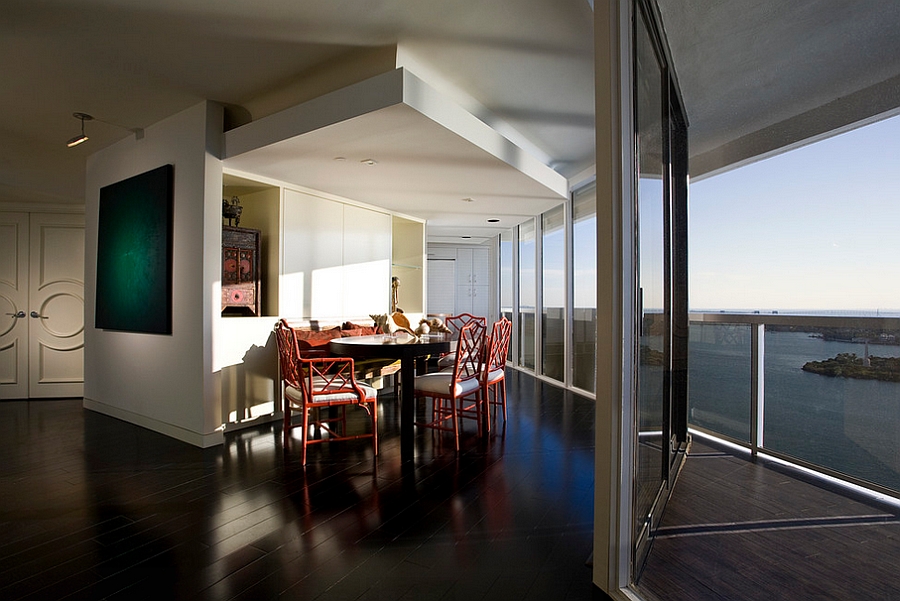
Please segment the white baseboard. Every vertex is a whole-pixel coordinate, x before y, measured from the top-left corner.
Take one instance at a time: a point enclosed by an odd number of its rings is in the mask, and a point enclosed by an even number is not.
[[[219,445],[224,443],[224,432],[220,429],[214,432],[205,434],[196,432],[171,424],[97,401],[84,397],[83,404],[84,408],[136,425],[201,448],[206,448]]]

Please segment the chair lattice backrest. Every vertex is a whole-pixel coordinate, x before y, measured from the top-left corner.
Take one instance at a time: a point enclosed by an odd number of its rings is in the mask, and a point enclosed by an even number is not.
[[[505,316],[493,324],[492,330],[487,348],[487,355],[485,359],[486,373],[505,368],[508,355],[511,335],[511,323]]]
[[[275,330],[276,342],[278,350],[281,379],[289,385],[300,389],[300,377],[299,368],[300,354],[296,338],[294,334],[294,330],[282,318],[276,325]]]
[[[481,371],[483,356],[483,348],[486,326],[476,319],[468,322],[460,330],[456,348],[456,358],[453,378],[455,382],[479,376]]]
[[[319,405],[346,404],[348,400],[344,395],[352,395],[356,397],[353,401],[361,403],[366,399],[366,395],[356,381],[354,375],[354,362],[351,358],[343,357],[327,357],[329,358],[300,359],[302,378],[301,386],[306,402],[312,405]]]
[[[486,317],[480,317],[467,313],[462,313],[454,316],[449,316],[445,318],[445,324],[451,331],[451,335],[454,339],[458,339],[460,332],[465,325],[473,321],[476,321],[486,328]]]
[[[365,398],[365,393],[361,390],[354,377],[355,364],[352,358],[315,356],[308,359],[300,349],[295,331],[282,319],[276,325],[275,331],[280,363],[281,377],[284,382],[302,391],[306,403],[314,404],[321,402],[317,398],[342,393],[359,394],[360,401]]]

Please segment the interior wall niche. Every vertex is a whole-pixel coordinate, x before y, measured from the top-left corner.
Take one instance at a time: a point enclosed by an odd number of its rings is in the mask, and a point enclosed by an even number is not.
[[[223,177],[223,255],[222,260],[223,306],[222,315],[230,317],[251,316],[278,316],[280,225],[279,219],[281,190],[279,186],[254,181],[225,173]],[[240,251],[228,250],[243,246],[231,244],[236,226],[247,233],[239,238],[251,237],[255,231],[258,238],[258,249],[256,253],[255,302],[251,302],[247,295],[248,282],[244,281],[244,286],[234,287],[236,273],[227,270],[236,267],[238,277],[242,273],[241,256],[230,257],[234,254],[240,255]],[[240,207],[240,218],[226,218],[225,205],[237,202]],[[235,302],[227,304],[226,300],[229,293]],[[229,263],[231,258],[237,258],[236,266]],[[229,289],[226,282],[233,282]]]

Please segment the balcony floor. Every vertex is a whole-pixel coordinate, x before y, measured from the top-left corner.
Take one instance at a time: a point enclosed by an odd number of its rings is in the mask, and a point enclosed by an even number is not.
[[[774,464],[749,460],[695,440],[663,517],[638,587],[648,599],[706,601],[740,600],[744,601],[801,600],[900,599],[900,571],[896,570],[900,554],[900,516],[897,509],[866,501],[805,479]]]

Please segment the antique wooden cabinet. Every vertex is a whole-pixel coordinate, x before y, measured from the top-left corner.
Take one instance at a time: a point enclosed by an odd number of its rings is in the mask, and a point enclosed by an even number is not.
[[[260,230],[228,226],[222,226],[222,315],[235,315],[260,316]]]

